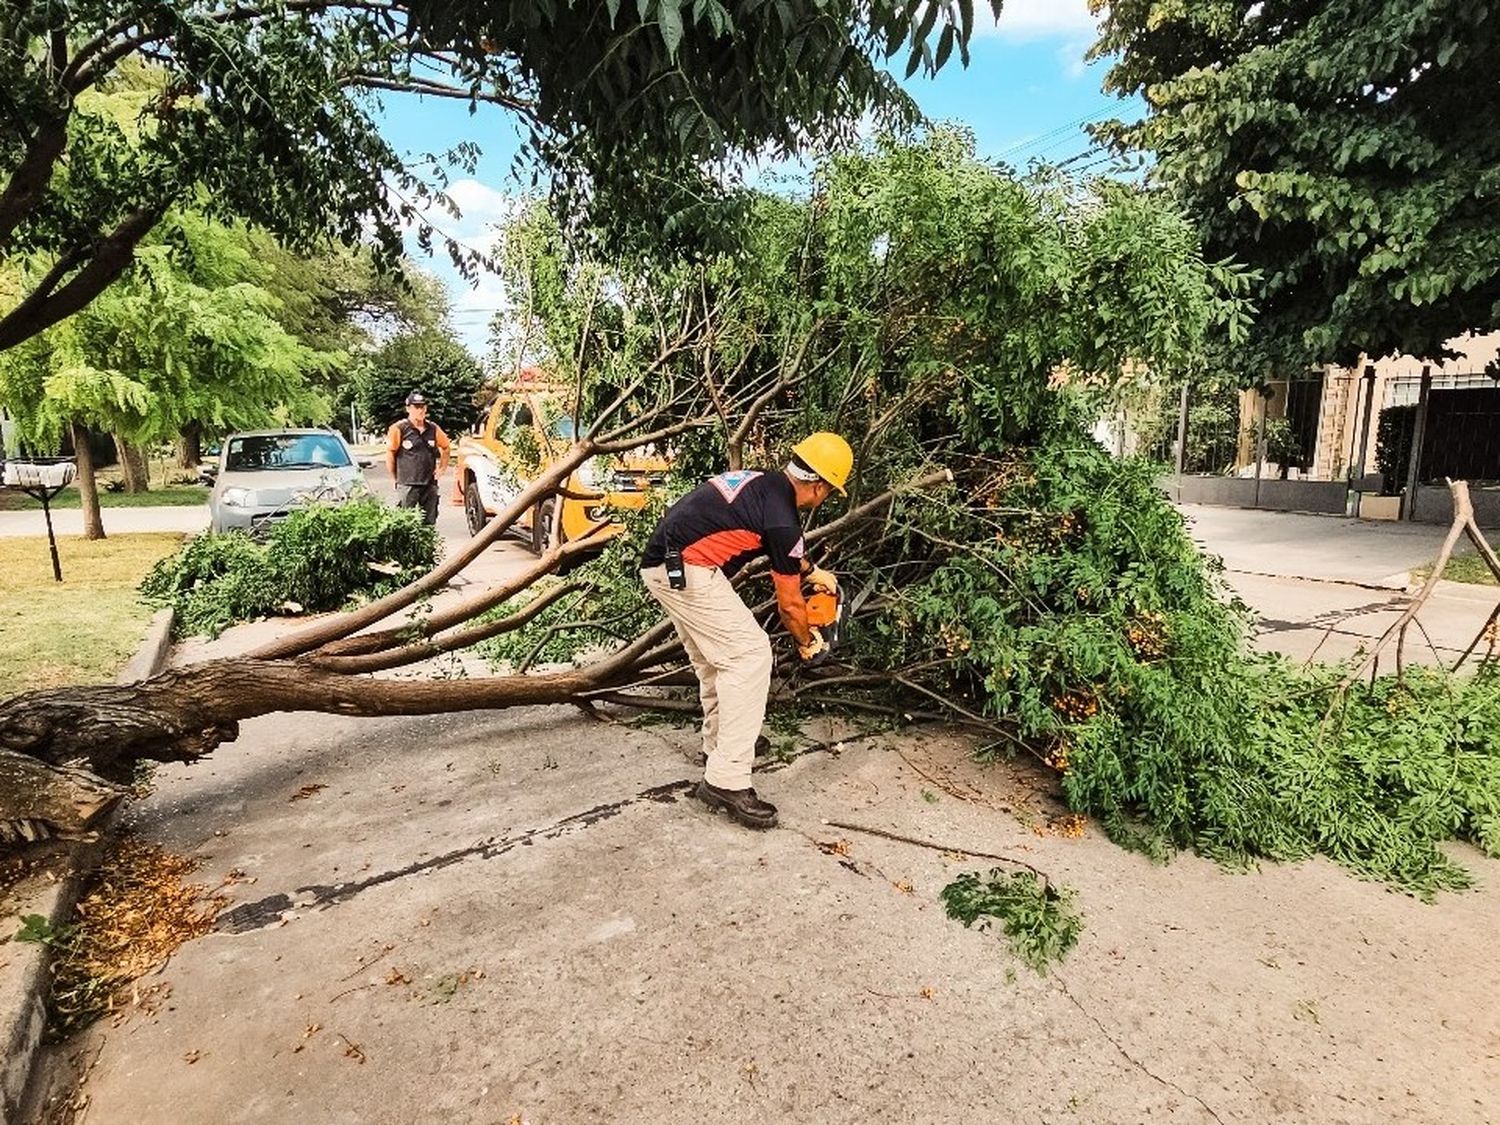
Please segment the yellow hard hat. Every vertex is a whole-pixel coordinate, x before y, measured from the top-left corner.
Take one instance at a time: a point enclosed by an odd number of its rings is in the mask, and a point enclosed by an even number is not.
[[[794,447],[792,452],[807,466],[842,495],[847,495],[844,485],[848,478],[853,465],[853,452],[848,443],[839,435],[829,432],[818,432],[810,435]]]

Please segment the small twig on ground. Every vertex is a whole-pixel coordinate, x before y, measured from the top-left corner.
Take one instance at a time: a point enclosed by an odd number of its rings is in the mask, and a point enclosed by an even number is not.
[[[331,1004],[344,996],[374,987],[380,982],[369,982],[364,984],[353,986],[342,991],[329,998],[328,1003]]]
[[[1013,811],[1009,805],[994,803],[972,786],[967,786],[968,792],[945,773],[932,774],[928,772],[918,765],[903,751],[897,748],[896,753],[917,775],[955,799],[996,811],[1007,812]]]
[[[884,838],[940,852],[993,860],[1021,867],[1038,876],[1048,886],[1052,886],[1050,878],[1045,872],[1035,866],[1010,856],[974,850],[966,847],[938,843],[887,831],[883,829],[836,821],[824,821],[827,826]]]
[[[392,944],[386,944],[381,950],[367,958],[362,958],[353,970],[339,979],[339,983],[347,982],[383,958],[396,947]]]

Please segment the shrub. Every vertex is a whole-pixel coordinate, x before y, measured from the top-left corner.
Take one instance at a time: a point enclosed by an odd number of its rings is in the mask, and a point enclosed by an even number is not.
[[[298,510],[277,526],[263,544],[239,532],[201,534],[188,542],[177,555],[161,561],[143,581],[141,591],[148,599],[176,607],[178,632],[215,636],[232,624],[279,613],[319,612],[338,608],[354,598],[379,596],[410,581],[433,566],[438,556],[438,538],[415,511],[395,509],[369,497],[338,506],[316,505]]]

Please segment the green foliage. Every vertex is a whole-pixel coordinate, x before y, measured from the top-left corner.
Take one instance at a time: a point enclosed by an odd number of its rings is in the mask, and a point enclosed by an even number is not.
[[[1398,495],[1406,486],[1415,431],[1417,404],[1385,407],[1379,412],[1376,435],[1375,463],[1382,476],[1382,495]]]
[[[33,913],[21,916],[22,928],[10,939],[19,942],[39,944],[54,948],[63,946],[70,938],[73,927],[67,926],[53,927],[45,916]]]
[[[654,495],[649,506],[637,512],[619,513],[623,531],[609,541],[598,558],[587,566],[587,585],[577,594],[566,596],[542,613],[528,629],[501,634],[474,649],[495,665],[512,669],[539,663],[564,663],[583,659],[587,654],[632,638],[658,619],[659,613],[655,603],[643,598],[639,574],[640,560],[645,544],[668,503],[680,493],[680,485]],[[525,602],[547,588],[539,586],[487,613],[485,620],[499,620],[517,611]],[[584,627],[567,627],[582,619],[591,623]]]
[[[168,440],[192,422],[212,434],[263,425],[320,422],[328,418],[328,403],[313,385],[313,379],[342,358],[310,348],[279,323],[280,302],[261,285],[270,275],[254,258],[247,234],[186,213],[168,219],[161,239],[138,249],[135,272],[110,287],[77,316],[0,354],[0,397],[29,442],[54,449],[71,422],[79,421],[141,445]],[[22,272],[41,270],[41,263],[27,263]]]
[[[1486,0],[1463,4],[1417,0],[1265,0],[1197,0],[1174,4],[1127,0],[1108,3],[1094,57],[1114,60],[1105,88],[1144,97],[1150,113],[1139,125],[1107,124],[1098,132],[1119,147],[1151,154],[1154,180],[1170,188],[1192,213],[1210,257],[1229,255],[1258,271],[1261,315],[1246,346],[1226,355],[1249,378],[1294,373],[1313,365],[1402,352],[1437,359],[1448,341],[1472,330],[1489,331],[1500,316],[1500,222],[1491,198],[1500,174],[1500,102],[1492,76],[1500,56],[1500,7]]]
[[[1241,397],[1237,388],[1225,382],[1214,382],[1193,387],[1190,395],[1184,471],[1191,473],[1223,474],[1231,471],[1236,461],[1241,430]]]
[[[384,265],[397,264],[408,225],[424,248],[441,238],[456,266],[472,275],[482,261],[479,253],[442,235],[431,216],[453,205],[443,191],[451,167],[472,171],[477,148],[426,155],[415,169],[379,134],[376,97],[402,91],[502,107],[525,130],[527,154],[552,176],[561,215],[591,213],[611,230],[682,233],[689,220],[706,232],[721,199],[716,170],[747,153],[791,154],[807,143],[852,138],[866,112],[888,122],[916,120],[916,107],[883,66],[884,57],[905,49],[911,71],[935,72],[955,51],[965,59],[975,4],[844,0],[645,0],[631,4],[544,0],[476,0],[466,3],[247,5],[208,0],[102,0],[41,4],[2,0],[0,9],[0,82],[9,107],[0,125],[0,252],[38,254],[60,266],[0,310],[0,348],[14,345],[68,316],[129,266],[131,249],[174,204],[205,206],[215,218],[246,220],[296,249],[371,242]],[[125,88],[136,98],[130,115],[93,112],[87,95]]]
[[[428,417],[454,436],[468,430],[481,413],[475,401],[485,379],[478,363],[452,335],[441,328],[425,328],[397,335],[361,361],[354,375],[355,394],[362,415],[372,427],[384,427],[405,417],[405,398],[412,391],[420,391],[429,401]]]
[[[1060,890],[1030,871],[1007,871],[995,867],[985,877],[977,873],[963,873],[940,893],[948,916],[970,927],[988,928],[998,920],[1013,953],[1042,976],[1049,965],[1060,962],[1075,945],[1084,925],[1081,916],[1074,907],[1075,892],[1067,887]]]
[[[179,553],[159,563],[141,584],[144,596],[176,607],[176,627],[181,633],[215,635],[235,623],[284,612],[317,612],[336,609],[358,596],[375,597],[409,582],[433,566],[439,553],[436,534],[414,511],[394,509],[372,498],[335,506],[313,505],[296,511],[275,527],[264,544],[238,532],[201,534],[188,542]],[[383,573],[391,564],[399,569],[395,574]],[[383,564],[380,572],[370,564]]]
[[[1497,779],[1495,674],[1461,682],[1409,674],[1400,690],[1420,703],[1391,716],[1380,710],[1398,689],[1387,680],[1337,696],[1335,675],[1248,655],[1246,620],[1155,485],[1160,466],[1109,457],[1083,430],[1095,395],[1122,385],[1168,386],[1202,369],[1206,353],[1244,327],[1243,274],[1205,262],[1186,223],[1159,194],[1011,174],[976,161],[964,136],[940,130],[914,146],[882,141],[819,166],[811,201],[752,198],[745,209],[737,254],[709,262],[611,265],[609,286],[620,305],[605,358],[584,369],[586,397],[620,386],[657,355],[656,327],[707,318],[706,341],[682,357],[684,371],[731,387],[737,370],[783,372],[804,349],[804,378],[768,406],[746,444],[746,465],[774,468],[792,441],[812,427],[843,431],[857,450],[851,504],[937,464],[955,473],[951,488],[901,497],[889,512],[813,553],[870,596],[837,656],[858,671],[885,677],[865,698],[793,677],[802,702],[948,710],[994,729],[991,750],[1033,754],[1055,770],[1071,807],[1097,818],[1113,839],[1161,858],[1190,847],[1230,863],[1325,854],[1361,873],[1425,895],[1466,880],[1440,847],[1455,835],[1493,850]],[[581,572],[588,584],[488,650],[498,660],[569,660],[637,631],[653,614],[633,571],[649,514],[604,559]],[[676,489],[724,468],[726,428],[701,427],[674,443]],[[552,350],[578,355],[587,264],[561,262]],[[1207,397],[1238,425],[1238,392],[1220,384]]]

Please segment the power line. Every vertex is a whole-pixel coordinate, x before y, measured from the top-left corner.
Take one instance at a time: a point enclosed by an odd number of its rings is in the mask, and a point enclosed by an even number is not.
[[[1011,155],[1050,141],[1058,136],[1071,133],[1083,125],[1106,116],[1118,109],[1116,103],[1112,100],[1104,103],[1090,112],[1074,120],[1052,128],[1040,134],[1027,138],[1008,147],[997,154],[997,158],[1003,159]]]

